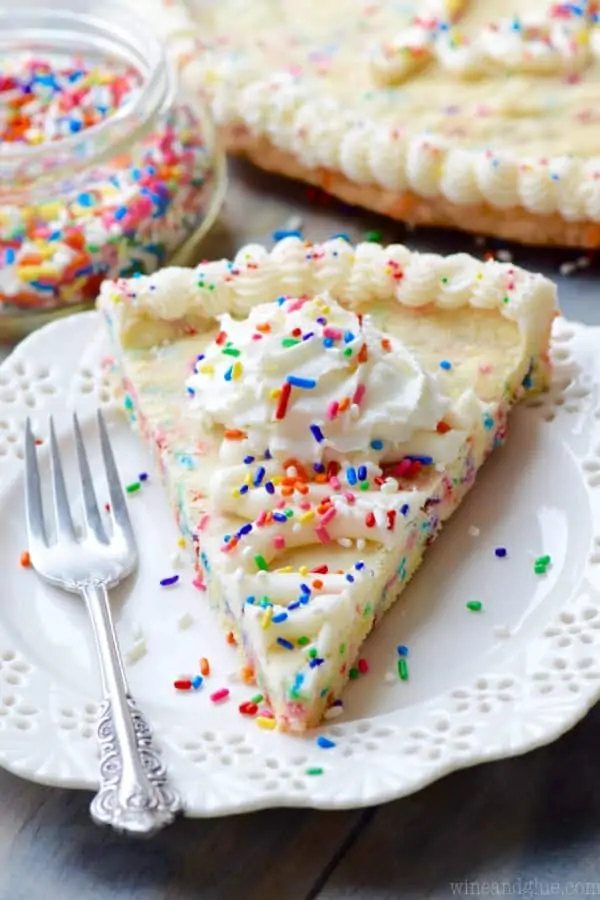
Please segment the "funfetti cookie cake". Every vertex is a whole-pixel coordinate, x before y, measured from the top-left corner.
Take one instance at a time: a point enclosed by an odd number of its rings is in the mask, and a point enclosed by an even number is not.
[[[555,287],[544,277],[493,261],[483,263],[465,254],[446,257],[412,252],[402,245],[349,244],[340,237],[315,246],[293,237],[280,241],[271,252],[258,245],[244,247],[233,261],[206,262],[195,269],[167,268],[152,276],[104,283],[98,304],[107,322],[125,389],[125,410],[155,455],[181,529],[196,554],[198,603],[209,602],[239,644],[245,671],[253,673],[275,717],[266,723],[299,732],[318,723],[351,676],[365,638],[406,587],[429,545],[475,481],[477,472],[491,450],[504,440],[508,410],[525,393],[547,384],[550,327],[556,312]]]
[[[197,11],[197,45],[188,55],[187,77],[208,94],[229,150],[245,155],[263,168],[309,182],[347,201],[413,224],[447,226],[529,243],[597,247],[600,243],[600,30],[599,6],[593,2],[549,3],[544,0],[426,0],[410,3],[393,0],[211,0],[189,4]]]

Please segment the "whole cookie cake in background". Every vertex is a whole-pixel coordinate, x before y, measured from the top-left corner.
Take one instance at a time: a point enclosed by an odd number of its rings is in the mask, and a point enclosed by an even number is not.
[[[169,7],[178,21],[180,53],[187,57],[186,77],[207,94],[229,151],[245,155],[261,167],[313,184],[346,201],[415,225],[446,226],[526,243],[594,248],[600,245],[600,162],[598,122],[600,115],[594,102],[600,75],[600,14],[593,2],[551,3],[541,0],[517,4],[512,0],[429,0],[420,4],[393,0],[341,0],[293,2],[286,0],[184,0]],[[182,25],[187,10],[190,31]]]

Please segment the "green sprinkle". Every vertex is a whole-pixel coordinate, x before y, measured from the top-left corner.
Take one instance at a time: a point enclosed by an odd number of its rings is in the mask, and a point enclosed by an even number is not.
[[[503,299],[503,303],[508,304],[510,302],[509,297],[504,297]]]
[[[306,646],[309,642],[309,638],[306,636],[301,636],[298,640],[297,642],[299,646]]]
[[[368,481],[363,481],[365,482],[360,482],[359,486],[360,490],[365,491],[369,490],[370,485]]]
[[[241,351],[237,349],[233,348],[226,347],[222,352],[225,355],[227,355],[238,358],[241,354]]]
[[[300,340],[293,338],[284,338],[281,343],[283,347],[288,348],[292,347],[300,343]]]
[[[268,570],[268,565],[262,554],[258,554],[254,556],[254,560],[259,570],[266,571]]]
[[[213,283],[209,285],[209,289],[210,291],[214,291],[215,289],[215,284]]]
[[[294,513],[292,509],[287,509],[283,510],[283,512],[286,517],[289,518],[293,517]]]
[[[125,409],[130,410],[134,409],[134,404],[130,396],[126,395],[124,399],[124,405]]]
[[[357,667],[352,667],[349,671],[349,678],[354,680],[358,678],[360,673]]]
[[[340,656],[344,656],[346,652],[346,645],[345,643],[341,643],[339,647],[339,652]]]
[[[348,357],[352,356],[353,352],[353,350],[351,347],[347,347],[343,352],[343,355],[347,357]]]
[[[397,662],[398,674],[400,679],[404,681],[408,680],[409,676],[407,660],[403,657],[400,657]]]
[[[262,702],[264,698],[262,694],[260,693],[257,694],[251,698],[250,702],[253,703],[258,704]]]
[[[545,575],[547,572],[547,567],[544,565],[535,565],[534,568],[534,573],[539,575],[540,574]]]
[[[441,282],[445,284],[449,282],[447,281],[450,280],[446,277],[442,277],[441,280]]]
[[[259,602],[259,606],[263,608],[268,607],[266,606],[272,605],[269,600],[268,596],[264,595]]]
[[[306,775],[313,776],[322,775],[324,770],[320,767],[310,767],[305,770]]]
[[[465,607],[471,611],[482,611],[483,606],[481,601],[468,601]]]
[[[546,566],[550,565],[551,561],[551,557],[548,555],[543,555],[545,556],[538,557],[535,561],[535,565]]]
[[[365,240],[368,242],[373,242],[377,243],[381,242],[382,235],[380,231],[376,230],[370,230],[365,233]]]
[[[313,659],[317,657],[317,652],[316,648],[311,648],[308,652],[308,654],[309,658]]]
[[[141,487],[141,483],[138,481],[139,482],[134,482],[126,486],[126,491],[128,494],[132,494],[138,491]]]

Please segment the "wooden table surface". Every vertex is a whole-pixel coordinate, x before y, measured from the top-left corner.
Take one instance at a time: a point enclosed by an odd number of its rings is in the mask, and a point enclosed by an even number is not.
[[[89,794],[39,787],[0,771],[0,900],[272,900],[380,900],[443,899],[455,896],[600,896],[600,761],[595,758],[600,742],[600,711],[597,707],[577,728],[553,745],[520,757],[459,772],[411,797],[379,808],[335,813],[294,810],[276,810],[216,820],[182,820],[149,843],[131,843],[93,825],[88,818]],[[290,223],[290,217],[301,217],[306,238],[317,240],[342,230],[357,240],[368,228],[381,230],[385,242],[402,241],[416,248],[483,253],[470,236],[407,231],[401,226],[330,203],[317,204],[304,188],[259,173],[244,164],[234,165],[226,209],[203,254],[225,256],[248,240],[270,240],[272,231]],[[593,266],[569,278],[559,278],[562,306],[567,316],[600,325],[600,270]],[[577,255],[559,251],[532,251],[512,248],[517,262],[557,277],[560,263]]]

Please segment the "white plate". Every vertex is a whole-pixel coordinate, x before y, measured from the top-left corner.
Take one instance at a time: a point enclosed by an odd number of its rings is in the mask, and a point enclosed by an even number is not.
[[[554,386],[535,408],[517,410],[512,418],[508,443],[485,467],[474,490],[430,552],[423,570],[363,650],[371,671],[346,689],[344,716],[321,729],[337,746],[327,750],[316,746],[316,734],[301,738],[263,731],[238,713],[238,705],[255,692],[230,678],[237,661],[192,582],[192,566],[186,561],[176,588],[159,588],[159,579],[173,572],[170,556],[176,549],[176,531],[156,477],[129,500],[142,554],[138,576],[114,595],[114,609],[123,649],[129,651],[141,631],[149,652],[129,667],[132,688],[153,724],[172,776],[185,798],[189,816],[214,815],[279,805],[339,808],[373,804],[407,794],[454,769],[522,752],[554,739],[580,719],[600,694],[600,410],[598,399],[600,330],[558,321],[556,325]],[[30,413],[38,436],[45,437],[49,411],[57,416],[66,460],[73,460],[68,409],[78,407],[98,469],[94,415],[98,403],[106,405],[122,477],[128,483],[151,466],[114,404],[101,371],[106,352],[96,314],[90,313],[53,323],[26,340],[0,369],[0,562],[2,597],[0,608],[0,764],[23,777],[52,785],[94,788],[98,767],[93,725],[99,690],[89,629],[79,600],[46,587],[18,562],[24,546],[21,445],[24,418]],[[212,674],[202,691],[177,695],[171,683],[179,674],[196,671],[201,654],[211,658]],[[396,670],[396,645],[409,645],[410,681],[384,677]],[[533,559],[548,553],[553,563],[545,577],[533,573]],[[231,688],[231,700],[219,705],[211,704],[208,693],[222,686]],[[476,599],[484,603],[481,613],[467,611],[465,602]],[[177,623],[188,612],[195,621],[184,631]],[[508,549],[505,560],[494,557],[497,545]],[[320,775],[306,774],[311,767],[323,768]]]

